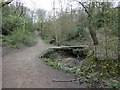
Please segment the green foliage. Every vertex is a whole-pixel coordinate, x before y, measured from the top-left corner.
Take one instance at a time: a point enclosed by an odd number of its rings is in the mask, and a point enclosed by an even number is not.
[[[25,27],[24,26],[25,30],[27,30],[28,32],[33,32],[35,29],[34,29],[34,26],[31,17],[29,15],[25,15],[24,17],[22,17],[23,20],[22,20],[22,25],[25,24]],[[24,23],[23,23],[24,22]],[[22,27],[23,27],[23,26]]]
[[[114,89],[120,89],[120,83],[117,80],[110,81],[107,83],[107,88],[114,88]],[[113,81],[114,81],[114,82]]]
[[[81,25],[77,25],[76,22],[78,22],[73,20],[76,18],[71,18],[75,16],[73,15],[72,15],[64,13],[64,14],[60,16],[56,19],[51,19],[45,22],[44,27],[45,25],[45,28],[41,30],[41,28],[38,29],[40,30],[42,34],[41,36],[47,41],[51,43],[52,41],[52,44],[61,45],[63,45],[61,44],[67,41],[70,41],[74,39],[74,40],[78,38],[82,40],[85,40],[84,37],[85,39],[84,34],[85,36],[85,31],[84,31],[82,26]],[[35,24],[40,23],[38,22]],[[41,24],[37,25],[39,26]],[[49,35],[48,33],[49,31]]]
[[[114,7],[112,7],[112,3],[108,2],[109,3],[105,3],[104,6],[98,7],[96,8],[97,12],[96,12],[94,17],[93,18],[94,24],[95,22],[95,27],[97,28],[101,28],[105,26],[105,24],[108,28],[109,26],[109,29],[112,29],[111,34],[113,35],[117,35],[118,32],[117,32],[119,24],[118,26],[118,8]]]
[[[62,64],[57,62],[57,61],[52,60],[48,59],[43,60],[49,65],[53,67],[55,69],[56,69],[60,70],[62,66]]]
[[[78,67],[69,68],[71,67],[65,67],[67,66],[53,59],[44,58],[44,61],[49,65],[55,69],[65,71],[63,72],[69,73],[83,77],[87,78],[83,80],[87,83],[89,84],[87,85],[95,86],[101,83],[102,83],[102,86],[109,88],[120,88],[120,86],[119,81],[115,80],[109,81],[109,79],[116,76],[115,73],[112,72],[114,72],[118,69],[115,69],[116,68],[115,63],[112,62],[112,63],[108,65],[107,65],[108,67],[105,66],[106,62],[106,61],[107,60],[103,61],[105,64],[101,63],[103,64],[100,63],[100,61],[98,65],[98,59],[96,57],[92,57],[91,60],[87,61],[89,60],[86,60]],[[106,68],[108,68],[109,67],[110,67],[112,68],[107,69],[107,71],[108,72],[103,72],[101,68],[102,68],[106,71]],[[106,79],[107,79],[107,82],[101,81],[105,79]],[[110,60],[109,63],[111,62]],[[112,69],[113,67],[114,69]],[[108,64],[108,61],[107,63]],[[108,73],[109,72],[111,73]]]
[[[78,26],[76,26],[73,30],[69,31],[66,33],[67,39],[68,40],[79,38],[85,39],[84,38],[84,34],[85,34],[82,27]]]
[[[88,10],[88,14],[89,12],[91,16],[90,21],[92,24],[91,28],[89,28],[89,26],[84,25],[85,23],[90,25],[89,21],[89,19],[84,17],[86,16],[82,10],[77,12],[77,10],[73,15],[72,11],[67,13],[63,12],[61,12],[61,14],[56,17],[51,18],[47,21],[45,22],[46,26],[45,30],[41,31],[44,33],[43,36],[47,40],[51,43],[52,42],[57,45],[75,45],[86,44],[87,41],[90,46],[91,48],[92,43],[90,42],[88,40],[89,37],[85,38],[85,34],[86,36],[88,32],[84,28],[88,27],[88,29],[92,29],[92,28],[96,30],[97,37],[99,41],[99,45],[95,47],[95,52],[93,57],[86,58],[79,67],[71,68],[65,67],[65,65],[63,65],[61,66],[61,70],[71,73],[83,76],[87,78],[89,83],[96,85],[96,84],[101,83],[102,79],[106,79],[118,77],[118,73],[119,63],[117,59],[118,57],[118,33],[118,26],[119,28],[118,21],[118,8],[113,7],[111,2],[106,2],[108,3],[101,3],[97,4],[93,3],[88,5],[90,5]],[[50,56],[54,57],[52,59],[52,63],[54,67],[59,67],[59,65],[57,65],[58,62],[55,60],[53,53],[51,54],[50,52]],[[118,89],[119,84],[110,83],[107,86],[112,88],[117,87]],[[50,65],[51,63],[50,64],[51,61],[49,61]],[[49,33],[49,34],[46,33],[50,32]],[[95,7],[93,6],[96,5]]]
[[[99,10],[95,16],[96,19],[95,22],[96,27],[99,28],[103,27],[104,20],[103,17],[103,13],[100,11]]]
[[[28,17],[21,17],[10,15],[8,17],[4,17],[3,15],[2,22],[3,20],[2,25],[2,34],[6,35],[10,35],[12,31],[20,29],[21,31],[24,27],[23,26],[25,21],[25,29],[31,31],[29,32],[33,31],[32,22],[30,18]]]
[[[18,15],[22,13],[21,12],[17,12],[18,9],[16,8],[20,8],[19,7],[12,5],[8,6],[3,7],[2,18],[2,34],[4,35],[3,37],[3,41],[7,42],[11,47],[15,48],[19,48],[25,45],[27,46],[31,46],[35,44],[36,43],[36,39],[34,34],[33,33],[34,30],[33,27],[31,16],[26,13],[25,15],[20,15],[22,16]],[[23,11],[24,13],[24,10]]]
[[[77,74],[78,72],[77,68],[68,68],[64,65],[60,63],[57,61],[50,59],[46,59],[45,57],[44,61],[49,65],[55,69],[60,70],[62,70],[67,73]]]
[[[22,29],[22,25],[23,21],[20,17],[16,17],[16,16],[8,15],[10,16],[6,17],[3,16],[2,20],[3,18],[2,22],[3,20],[2,25],[2,34],[6,35],[10,35],[12,31],[16,30],[17,29]]]
[[[14,30],[11,34],[11,35],[6,36],[3,38],[5,42],[6,42],[13,47],[19,48],[23,46],[23,45],[30,46],[35,44],[36,43],[36,39],[34,35],[30,32],[22,32],[22,30]]]

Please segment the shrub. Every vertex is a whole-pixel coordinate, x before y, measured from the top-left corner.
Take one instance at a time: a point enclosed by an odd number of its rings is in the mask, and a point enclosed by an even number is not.
[[[11,33],[12,34],[4,37],[5,42],[6,42],[13,47],[19,48],[24,45],[29,46],[31,46],[35,44],[36,42],[35,36],[30,32],[26,31],[27,32],[22,32],[22,30],[15,30]]]

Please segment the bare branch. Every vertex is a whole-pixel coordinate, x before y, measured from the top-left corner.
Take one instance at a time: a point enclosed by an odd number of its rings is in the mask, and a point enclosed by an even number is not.
[[[4,7],[4,6],[9,4],[14,0],[7,0],[9,1],[1,2],[0,3],[0,8]]]
[[[88,15],[88,17],[91,17],[90,13],[88,11],[87,7],[81,2],[77,0],[72,0],[76,2],[77,2],[82,5],[82,6],[85,10],[85,11]],[[70,0],[69,2],[71,2]]]

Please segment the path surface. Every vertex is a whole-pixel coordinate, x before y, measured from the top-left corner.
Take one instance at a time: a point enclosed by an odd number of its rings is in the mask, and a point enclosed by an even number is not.
[[[0,90],[2,89],[2,40],[0,38]]]
[[[2,87],[5,88],[82,88],[83,86],[84,85],[79,85],[73,82],[52,82],[52,79],[57,79],[61,80],[72,79],[75,77],[71,75],[60,71],[55,70],[48,66],[39,58],[38,58],[41,53],[48,48],[52,46],[44,44],[42,40],[40,39],[38,39],[38,42],[36,46],[30,47],[27,48],[13,53],[10,53],[3,57],[2,66],[2,71],[3,69],[2,76]]]

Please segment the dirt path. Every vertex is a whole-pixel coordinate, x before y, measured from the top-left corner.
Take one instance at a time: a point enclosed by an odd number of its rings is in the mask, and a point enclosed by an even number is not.
[[[2,89],[2,40],[0,40],[0,90]]]
[[[5,88],[82,88],[83,86],[84,85],[79,85],[73,82],[52,82],[52,79],[59,79],[61,80],[66,79],[70,79],[75,78],[72,75],[53,69],[45,64],[40,58],[38,58],[41,53],[49,47],[51,46],[43,43],[41,39],[38,39],[38,42],[36,46],[30,47],[16,52],[8,54],[4,57],[3,56],[2,67],[2,71],[3,69],[2,76],[2,87]]]

